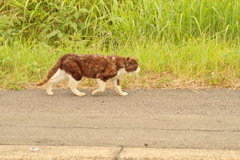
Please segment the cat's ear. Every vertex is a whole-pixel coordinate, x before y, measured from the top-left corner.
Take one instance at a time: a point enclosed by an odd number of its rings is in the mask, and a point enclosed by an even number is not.
[[[139,58],[136,56],[135,56],[131,58],[129,57],[127,57],[127,61],[131,60],[129,59],[134,59],[135,60]]]

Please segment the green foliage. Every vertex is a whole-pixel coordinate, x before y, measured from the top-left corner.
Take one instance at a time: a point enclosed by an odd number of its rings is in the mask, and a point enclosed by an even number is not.
[[[42,1],[36,0],[9,0],[0,3],[1,11],[0,17],[1,21],[0,30],[2,30],[1,36],[14,39],[20,36],[23,40],[30,38],[41,40],[46,40],[50,44],[54,44],[54,42],[59,41],[63,44],[66,39],[66,35],[71,41],[71,37],[77,34],[80,38],[77,40],[99,41],[99,39],[104,39],[104,43],[115,43],[113,44],[126,43],[131,38],[140,38],[143,36],[150,36],[157,40],[166,39],[171,39],[175,42],[179,43],[183,39],[188,39],[192,37],[200,37],[206,35],[210,37],[221,36],[222,38],[233,39],[237,38],[240,33],[239,28],[239,24],[240,6],[238,1],[234,0],[211,1],[205,0],[177,0],[173,1],[159,0],[142,0],[138,1],[132,0],[114,0],[110,1],[100,0],[101,1],[93,0],[88,1],[82,0],[46,0]]]
[[[96,43],[91,47],[87,47],[83,44],[76,47],[74,42],[68,42],[68,47],[61,48],[62,46],[55,47],[40,43],[35,42],[30,47],[28,43],[22,44],[19,42],[14,42],[14,45],[10,47],[6,46],[0,46],[0,66],[1,70],[0,75],[0,85],[4,88],[20,88],[29,82],[36,82],[44,78],[51,67],[55,64],[59,57],[66,53],[91,54],[116,54],[127,57],[137,55],[141,70],[138,82],[135,80],[133,76],[125,76],[125,81],[123,78],[123,86],[128,87],[132,87],[131,82],[138,83],[138,87],[144,88],[153,87],[175,86],[177,82],[179,88],[186,85],[207,86],[236,87],[239,82],[240,72],[240,68],[239,64],[240,58],[240,48],[237,44],[226,42],[222,39],[214,40],[205,39],[201,38],[197,39],[192,39],[187,41],[181,45],[176,45],[168,41],[164,41],[156,42],[148,38],[144,38],[141,40],[131,44],[125,44],[125,46],[110,51],[106,50],[101,50],[102,46]],[[88,86],[96,84],[90,80],[80,84]]]
[[[178,80],[182,83],[195,83],[214,86],[218,85],[229,86],[236,86],[239,80],[240,74],[239,64],[240,58],[239,37],[240,33],[239,24],[240,6],[238,0],[216,0],[214,1],[202,0],[89,0],[4,0],[0,2],[0,85],[4,88],[15,88],[32,81],[36,81],[44,77],[47,71],[56,61],[61,55],[71,52],[91,54],[116,54],[124,56],[129,56],[138,55],[140,64],[142,69],[142,73],[146,73],[158,74],[162,79],[156,79],[155,87],[164,83],[171,84]],[[143,86],[147,85],[149,81],[144,81]],[[146,76],[142,74],[143,80]]]

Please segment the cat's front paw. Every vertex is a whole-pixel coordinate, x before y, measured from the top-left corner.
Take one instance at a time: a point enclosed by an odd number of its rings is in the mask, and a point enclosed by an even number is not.
[[[49,91],[46,93],[49,95],[53,95],[53,92]]]
[[[82,97],[80,96],[85,96],[86,94],[82,92],[78,93],[75,95]]]
[[[126,92],[120,92],[119,95],[123,96],[127,96],[129,94]]]

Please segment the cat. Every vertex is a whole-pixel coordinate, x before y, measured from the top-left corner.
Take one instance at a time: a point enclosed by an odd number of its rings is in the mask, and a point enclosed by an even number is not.
[[[130,58],[131,57],[110,56],[102,55],[80,54],[64,54],[57,62],[48,73],[45,79],[36,85],[40,86],[47,83],[46,87],[46,91],[48,95],[53,95],[52,89],[52,85],[59,82],[64,80],[69,79],[69,85],[70,89],[75,95],[84,97],[85,93],[78,91],[77,87],[81,79],[84,77],[97,79],[98,88],[92,92],[92,95],[96,95],[96,94],[105,90],[107,80],[111,80],[113,85],[115,89],[119,95],[124,96],[128,95],[127,93],[122,91],[120,84],[120,79],[123,74],[132,73],[138,73],[140,70],[138,62],[136,61],[136,57]]]

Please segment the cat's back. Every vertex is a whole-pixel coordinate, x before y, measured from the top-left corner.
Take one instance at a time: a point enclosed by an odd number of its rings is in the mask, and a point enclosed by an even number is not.
[[[107,70],[112,74],[116,74],[118,70],[121,67],[118,67],[118,59],[122,57],[116,56],[99,55],[87,54],[67,54],[63,56],[63,57],[61,65],[61,69],[65,70],[67,72],[71,72],[74,70],[75,73],[80,73],[81,71],[82,76],[88,77],[91,78],[96,78],[97,75]],[[80,72],[79,72],[77,68],[81,69],[80,70]]]
[[[97,66],[106,65],[111,65],[109,64],[115,65],[119,61],[124,61],[124,57],[122,57],[115,55],[110,56],[106,55],[87,54],[78,54],[70,53],[61,57],[62,61],[62,63],[66,63],[73,62],[73,61],[77,63],[81,66],[84,65],[84,66],[89,65],[99,65]]]
[[[62,58],[65,60],[69,60],[82,61],[100,61],[104,60],[107,61],[111,61],[112,59],[116,59],[112,57],[120,57],[118,56],[110,56],[104,55],[88,54],[80,54],[68,53],[70,54],[66,54],[61,57]]]

